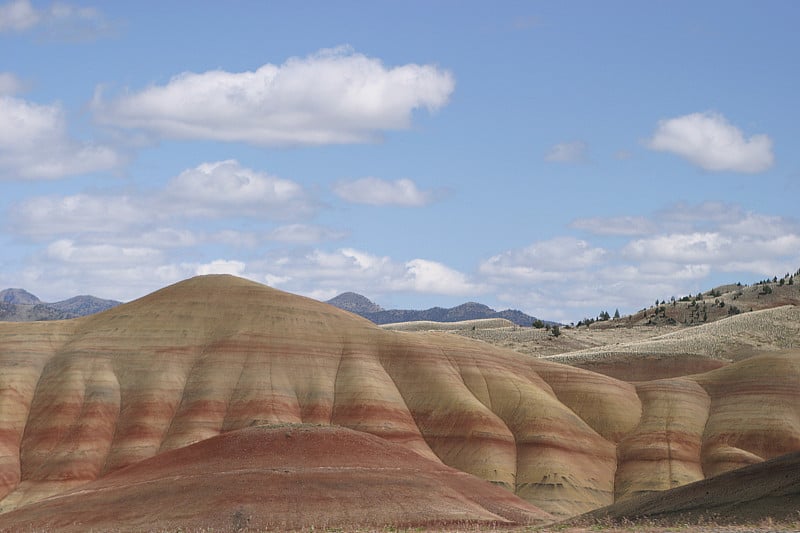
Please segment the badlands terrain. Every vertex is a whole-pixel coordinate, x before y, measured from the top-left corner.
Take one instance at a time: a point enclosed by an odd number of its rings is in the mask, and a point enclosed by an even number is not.
[[[476,529],[582,528],[600,521],[648,519],[664,523],[797,523],[800,504],[800,314],[792,299],[799,285],[774,285],[786,295],[768,305],[739,287],[696,301],[654,306],[631,317],[554,331],[480,322],[439,328],[435,323],[381,327],[340,309],[229,275],[195,277],[96,315],[54,322],[0,323],[0,531],[303,530]],[[742,312],[728,313],[733,301]]]

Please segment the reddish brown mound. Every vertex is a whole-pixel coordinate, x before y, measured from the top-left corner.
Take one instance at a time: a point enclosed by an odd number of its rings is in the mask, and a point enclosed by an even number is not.
[[[666,525],[706,522],[722,524],[757,523],[769,519],[776,521],[796,523],[800,513],[800,453],[793,453],[761,463],[732,471],[673,489],[620,502],[580,517],[575,521],[582,522],[595,520],[630,521],[646,520]]]
[[[342,428],[314,426],[252,427],[211,438],[190,446],[168,452],[117,471],[79,489],[0,515],[0,530],[52,530],[67,531],[112,530],[119,531],[197,529],[232,531],[244,528],[280,530],[314,527],[407,525],[422,526],[468,523],[532,524],[552,521],[552,517],[502,488],[419,455],[405,447],[365,433]]]

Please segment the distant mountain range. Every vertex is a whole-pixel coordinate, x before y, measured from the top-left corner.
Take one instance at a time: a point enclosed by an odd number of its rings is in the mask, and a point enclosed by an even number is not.
[[[330,299],[326,303],[361,316],[377,324],[383,324],[418,321],[453,322],[489,318],[503,318],[521,326],[530,326],[537,319],[517,310],[511,310],[497,311],[483,304],[472,302],[465,303],[455,307],[449,308],[436,307],[425,310],[387,310],[362,295],[351,292],[347,292]]]
[[[100,312],[118,305],[122,302],[102,299],[87,295],[78,296],[62,301],[51,303],[43,302],[36,296],[22,289],[12,288],[0,291],[0,321],[20,322],[29,321],[58,320],[80,317]]]

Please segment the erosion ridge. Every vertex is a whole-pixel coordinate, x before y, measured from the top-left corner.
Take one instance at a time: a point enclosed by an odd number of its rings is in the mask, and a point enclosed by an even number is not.
[[[796,351],[763,355],[696,376],[634,384],[583,369],[534,358],[447,333],[409,333],[383,330],[366,320],[327,305],[232,276],[217,275],[192,278],[97,315],[54,323],[0,323],[0,509],[6,512],[95,483],[165,453],[177,453],[189,445],[256,426],[275,424],[312,424],[343,427],[370,434],[427,459],[491,482],[524,500],[509,500],[510,517],[532,512],[531,504],[556,517],[571,516],[630,498],[799,450],[800,356]]]

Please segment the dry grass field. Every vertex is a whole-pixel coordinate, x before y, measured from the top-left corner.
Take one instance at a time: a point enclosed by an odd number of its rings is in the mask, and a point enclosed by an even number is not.
[[[779,307],[739,314],[716,321],[694,326],[670,325],[632,325],[625,319],[593,324],[589,327],[562,327],[557,337],[548,330],[502,324],[494,319],[452,323],[419,322],[383,326],[384,328],[408,331],[446,331],[501,347],[512,349],[526,355],[567,363],[600,359],[621,355],[658,355],[691,354],[726,360],[738,360],[759,352],[778,351],[800,347],[800,308],[791,304]]]

